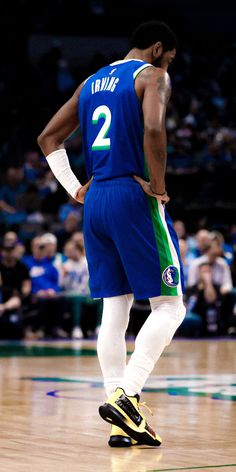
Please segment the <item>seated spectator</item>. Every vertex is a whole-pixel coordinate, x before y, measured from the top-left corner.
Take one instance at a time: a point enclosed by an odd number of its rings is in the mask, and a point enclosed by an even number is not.
[[[33,150],[29,150],[25,152],[24,159],[24,174],[26,181],[31,182],[35,182],[44,175],[45,172],[42,161],[40,158],[40,154],[37,151]]]
[[[75,244],[73,240],[71,239],[69,239],[65,244],[63,252],[64,258],[65,256],[65,260],[64,262],[69,259],[73,259],[74,250]]]
[[[206,229],[201,229],[196,233],[195,240],[195,247],[191,244],[189,248],[189,250],[187,256],[188,259],[193,259],[201,256],[204,255],[209,245],[210,236],[210,232]]]
[[[70,240],[65,244],[64,252],[67,256],[67,261],[63,264],[62,274],[63,272],[62,284],[65,291],[67,300],[70,300],[73,318],[73,322],[72,339],[80,339],[84,337],[81,327],[81,319],[83,308],[86,303],[86,298],[90,296],[89,285],[89,277],[87,261],[84,255],[84,248]]]
[[[47,169],[42,178],[40,178],[38,188],[39,186],[39,193],[40,197],[44,198],[51,195],[52,194],[56,193],[58,189],[58,183],[53,174],[51,171]]]
[[[81,222],[82,220],[82,214],[83,210],[82,205],[78,204],[78,203],[75,199],[70,196],[68,197],[68,201],[59,208],[59,214],[58,212],[59,220],[62,222],[64,222],[70,213],[74,213],[78,217],[78,221]]]
[[[74,233],[78,231],[79,228],[78,228],[80,221],[75,213],[69,213],[69,214],[64,222],[64,227],[60,230],[56,232],[56,236],[58,241],[58,247],[59,251],[62,250],[67,240],[68,240],[72,237]]]
[[[173,224],[174,228],[178,237],[184,239],[186,236],[186,228],[184,222],[180,220],[177,220],[173,222]]]
[[[2,278],[2,282],[4,286],[8,288],[17,290],[24,298],[30,295],[31,289],[31,284],[29,271],[26,265],[22,262],[17,259],[17,252],[16,250],[17,246],[15,243],[4,241],[2,246],[1,255],[0,267]]]
[[[94,300],[90,298],[89,283],[89,276],[87,262],[85,255],[83,241],[83,233],[76,233],[82,244],[75,243],[72,238],[65,244],[64,253],[67,257],[67,261],[63,264],[65,297],[70,302],[73,319],[73,323],[72,338],[76,339],[80,339],[85,336],[86,337],[98,334],[102,311],[102,300]]]
[[[90,293],[89,288],[89,275],[87,262],[86,258],[83,253],[83,246],[76,244],[72,241],[70,241],[70,248],[69,257],[67,261],[63,263],[63,278],[62,285],[66,291],[76,291],[77,295],[89,296]]]
[[[15,245],[15,250],[14,252],[17,259],[17,260],[21,260],[25,253],[25,247],[23,243],[18,239],[18,236],[16,232],[12,231],[7,231],[9,232],[6,232],[3,238],[3,244],[9,244]]]
[[[208,262],[212,267],[212,271],[213,283],[220,287],[220,293],[223,295],[231,291],[232,289],[232,280],[230,270],[226,262],[222,256],[222,249],[219,240],[213,235],[209,241],[207,246],[205,246],[205,254],[197,258],[191,262],[189,267],[188,286],[191,287],[195,285],[199,282],[199,268],[203,262]]]
[[[59,274],[60,277],[61,274],[62,264],[65,260],[65,256],[61,253],[57,251],[57,239],[55,235],[51,233],[46,233],[41,236],[41,243],[43,247],[44,245],[44,254],[45,256],[52,264],[57,270]]]
[[[203,336],[209,334],[219,334],[223,325],[223,320],[221,315],[222,295],[221,297],[220,285],[213,282],[213,269],[209,262],[202,262],[198,268],[198,282],[189,289],[187,295],[187,311],[196,314],[200,316],[201,322],[200,326],[201,326],[199,334]]]
[[[23,335],[23,326],[21,312],[21,307],[22,303],[18,292],[10,289],[6,289],[2,282],[0,276],[0,339],[21,339]]]
[[[29,298],[31,290],[31,283],[28,269],[24,264],[17,259],[16,246],[13,242],[5,241],[2,246],[0,268],[1,301],[0,306],[0,337],[11,338],[21,338],[23,334],[23,322],[22,313],[24,306],[29,303]]]
[[[233,292],[232,279],[229,266],[222,256],[222,249],[218,238],[216,238],[213,233],[209,245],[204,255],[192,261],[189,267],[188,284],[188,288],[190,289],[199,285],[200,281],[201,272],[200,268],[203,263],[207,263],[211,266],[212,274],[212,283],[214,287],[218,287],[218,291],[221,297],[221,320],[220,320],[223,332],[227,332],[230,328],[234,302],[234,296]]]
[[[229,265],[231,264],[233,257],[233,249],[232,245],[228,244],[225,243],[225,241],[224,237],[220,231],[212,231],[210,234],[211,237],[213,238],[213,237],[217,239],[222,250],[222,255],[228,264]]]
[[[60,291],[59,282],[59,275],[57,270],[52,263],[45,255],[45,246],[43,245],[41,236],[36,236],[31,243],[32,255],[25,258],[26,263],[29,267],[32,284],[32,292],[33,296],[32,309],[37,311],[37,315],[28,328],[29,338],[34,333],[38,334],[38,337],[44,337],[44,334],[55,337],[67,337],[67,333],[62,329],[64,310],[64,305],[62,300],[58,296]]]
[[[76,231],[72,236],[71,240],[76,244],[77,244],[83,248],[83,254],[85,257],[85,252],[84,239],[84,235],[82,231]]]
[[[42,243],[42,239],[40,235],[32,239],[31,245],[32,255],[25,258],[25,262],[28,267],[30,271],[30,275],[32,283],[32,293],[37,295],[39,297],[53,297],[56,293],[60,291],[58,280],[58,272],[51,262],[47,258],[45,254],[45,247]]]
[[[27,219],[26,217],[27,222],[34,223],[43,223],[45,219],[41,211],[41,202],[40,200],[37,186],[32,183],[27,186],[25,191],[23,195],[21,195],[18,199],[18,209],[27,213]]]
[[[23,169],[11,167],[7,169],[5,178],[7,182],[0,189],[0,202],[1,218],[1,222],[9,224],[21,223],[26,220],[27,214],[25,210],[18,210],[17,204],[19,197],[23,195],[25,191],[25,186],[23,182]]]

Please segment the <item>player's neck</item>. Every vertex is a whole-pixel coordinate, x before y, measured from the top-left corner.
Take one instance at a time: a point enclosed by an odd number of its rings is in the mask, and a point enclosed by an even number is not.
[[[133,59],[141,60],[146,62],[150,62],[151,64],[151,57],[149,49],[142,50],[135,48],[129,51],[129,52],[125,57],[124,59],[126,60]]]

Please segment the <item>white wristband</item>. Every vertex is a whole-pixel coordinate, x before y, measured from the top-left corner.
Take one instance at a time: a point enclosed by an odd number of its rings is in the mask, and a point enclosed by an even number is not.
[[[47,156],[46,155],[46,159],[52,172],[57,179],[69,194],[74,198],[79,190],[82,186],[77,178],[73,172],[70,166],[69,160],[65,149],[60,149],[54,151]]]

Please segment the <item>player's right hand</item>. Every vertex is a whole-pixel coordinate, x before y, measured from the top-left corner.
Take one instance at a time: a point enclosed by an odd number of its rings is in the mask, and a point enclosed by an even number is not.
[[[168,203],[170,199],[166,192],[162,195],[158,195],[152,191],[150,182],[148,182],[142,179],[141,177],[134,175],[133,177],[140,185],[145,193],[150,196],[155,198],[159,201],[164,205]]]
[[[85,195],[89,188],[92,182],[93,178],[93,176],[86,184],[79,188],[79,189],[75,197],[75,200],[80,203],[83,204],[84,204],[84,199]]]

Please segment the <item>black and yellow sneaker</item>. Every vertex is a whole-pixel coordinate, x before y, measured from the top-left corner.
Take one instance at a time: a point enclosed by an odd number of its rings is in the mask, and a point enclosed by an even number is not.
[[[138,400],[139,400],[138,396],[127,396],[122,388],[117,388],[111,397],[103,405],[99,407],[99,415],[106,421],[121,428],[127,435],[140,444],[146,444],[152,446],[161,446],[162,440],[148,424],[145,417],[139,408]]]
[[[132,439],[120,428],[115,425],[112,425],[111,430],[111,434],[108,443],[110,447],[128,447],[132,446]]]

